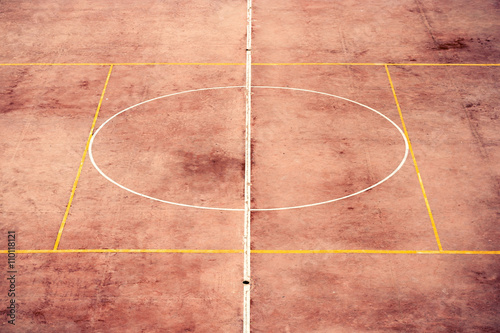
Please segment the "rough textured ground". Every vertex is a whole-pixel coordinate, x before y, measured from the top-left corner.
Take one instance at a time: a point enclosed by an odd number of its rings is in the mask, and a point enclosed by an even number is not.
[[[98,166],[112,179],[133,190],[159,199],[197,206],[243,209],[244,150],[244,95],[240,88],[232,88],[194,92],[168,97],[142,105],[113,119],[96,137],[93,147],[93,155]],[[73,205],[61,246],[65,248],[89,248],[240,249],[243,212],[203,210],[174,206],[140,197],[115,186],[96,172],[88,159],[84,166],[78,196]],[[224,86],[239,86],[244,84],[244,74],[235,67],[171,66],[135,67],[131,66],[114,68],[97,127],[119,111],[144,101],[171,93],[186,91],[196,88]]]
[[[465,0],[438,2],[430,0],[376,1],[362,1],[348,0],[332,3],[328,1],[279,0],[270,2],[254,1],[254,61],[259,62],[370,62],[388,62],[443,63],[452,62],[497,63],[500,56],[498,20],[498,13],[500,6],[497,1],[469,1]]]
[[[414,66],[421,64],[500,64],[500,6],[497,1],[356,1],[254,0],[252,28],[252,83],[255,87],[252,96],[252,181],[251,330],[259,332],[500,332],[499,189],[499,66]],[[245,97],[246,1],[89,1],[1,1],[0,8],[0,210],[1,217],[0,332],[243,332],[243,255],[245,143]],[[105,179],[93,166],[87,154],[57,251],[52,251],[69,200],[108,73],[109,78],[94,131],[117,112],[156,97],[194,90],[142,104],[115,118],[96,135],[92,150],[94,159],[104,173],[127,188],[155,198],[183,204],[236,210],[208,210],[170,205],[128,192]],[[311,204],[352,194],[380,181],[397,167],[405,152],[403,139],[396,127],[375,112],[352,102],[314,92],[325,92],[355,101],[377,110],[403,128],[384,63],[407,64],[388,67],[420,172],[421,183],[410,155],[393,177],[367,192],[329,204],[298,209],[257,211],[263,209]],[[16,326],[8,325],[7,231],[16,231],[16,265]],[[155,253],[132,253],[136,250],[159,250]],[[307,250],[335,251],[339,253],[311,253]],[[104,253],[83,252],[89,250],[112,249]],[[420,185],[425,186],[428,208]],[[313,92],[269,87],[299,88]],[[436,234],[445,252],[440,253]],[[53,63],[85,65],[57,66]]]
[[[201,0],[187,2],[150,0],[139,2],[132,0],[110,3],[97,0],[87,0],[76,3],[56,0],[47,2],[17,1],[3,1],[0,16],[3,23],[1,30],[3,48],[0,52],[1,62],[182,62],[244,62],[244,53],[241,48],[245,41],[246,9],[246,1],[232,1],[228,0],[213,2]]]
[[[111,332],[238,332],[241,326],[242,291],[240,278],[242,266],[240,255],[221,255],[165,254],[71,254],[25,254],[19,261],[20,270],[17,283],[19,291],[16,328],[12,329],[3,321],[0,329],[4,332]]]
[[[426,177],[425,182],[444,245],[447,249],[482,249],[497,250],[500,231],[497,224],[500,211],[500,174],[497,166],[500,158],[498,146],[500,142],[499,128],[498,89],[499,68],[442,68],[434,69],[413,67],[409,69],[397,68],[393,70],[396,87],[405,115],[415,148],[416,157]]]
[[[1,227],[2,235],[14,228],[20,235],[18,246],[27,249],[46,249],[52,247],[67,204],[71,188],[92,122],[93,117],[107,72],[107,68],[97,67],[1,67],[0,74],[2,99],[0,97],[2,122],[1,163],[2,222]]]
[[[257,272],[253,300],[254,318],[253,327],[255,332],[443,332],[499,332],[498,309],[499,298],[498,285],[498,266],[486,257],[451,256],[365,255],[328,255],[255,255],[252,261]]]

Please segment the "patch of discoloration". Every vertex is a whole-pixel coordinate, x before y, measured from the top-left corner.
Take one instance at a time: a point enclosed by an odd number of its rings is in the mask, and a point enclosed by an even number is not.
[[[8,113],[19,110],[26,107],[26,96],[23,96],[23,94],[17,92],[18,86],[24,82],[29,74],[29,68],[22,68],[16,69],[15,74],[14,73],[8,76],[8,81],[6,82],[4,87],[0,88],[0,113]]]
[[[241,170],[244,163],[240,159],[228,156],[222,152],[213,150],[210,154],[198,154],[191,152],[179,152],[183,159],[183,168],[185,176],[190,177],[197,177],[202,176],[215,181],[225,181],[229,175],[234,173],[235,170]],[[242,172],[244,176],[244,166]]]
[[[436,49],[440,50],[459,49],[463,49],[468,47],[466,43],[464,38],[458,38],[451,41],[443,42],[437,41]]]
[[[250,149],[251,161],[251,165],[252,167],[255,166],[255,158],[256,154],[255,150],[257,145],[256,146],[256,142],[257,142],[255,138],[251,138]]]
[[[16,282],[19,290],[16,301],[18,308],[15,332],[103,332],[142,331],[146,325],[153,332],[214,332],[219,330],[236,333],[241,326],[238,320],[241,309],[241,288],[239,255],[206,255],[198,256],[178,254],[164,256],[156,254],[99,254],[85,253],[81,254],[53,254],[17,255],[23,266],[23,273]],[[1,332],[11,332],[5,321],[0,328]],[[5,290],[6,282],[0,281],[0,287]],[[207,312],[215,315],[207,317]],[[2,308],[0,315],[6,313]]]
[[[498,266],[494,257],[399,255],[291,255],[256,255],[253,259],[253,274],[262,282],[252,291],[256,306],[253,312],[254,331],[280,331],[287,325],[299,332],[454,332],[496,332],[499,324],[498,308],[499,296]]]
[[[420,73],[419,77],[411,76],[399,69],[393,68],[395,82],[400,84],[398,91],[398,97],[415,149],[416,156],[441,241],[445,249],[456,250],[498,250],[497,240],[500,235],[497,222],[500,213],[498,171],[497,173],[498,155],[495,150],[500,142],[498,128],[499,110],[497,106],[499,101],[497,92],[498,72],[497,68],[452,67],[438,68],[412,68],[411,71]]]

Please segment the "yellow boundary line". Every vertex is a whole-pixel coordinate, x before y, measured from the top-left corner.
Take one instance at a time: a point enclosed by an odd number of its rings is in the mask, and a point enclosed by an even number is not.
[[[500,251],[458,251],[408,250],[251,250],[251,254],[455,254],[492,255],[499,255]],[[239,250],[230,249],[222,250],[171,249],[64,249],[60,250],[18,250],[14,252],[17,254],[37,254],[60,253],[175,253],[208,254],[244,254],[243,249]],[[4,254],[9,253],[9,250],[0,250],[0,254]]]
[[[456,63],[452,64],[426,63],[252,63],[252,65],[259,66],[299,66],[303,65],[308,66],[315,66],[313,65],[322,66],[500,66],[500,64],[464,64]]]
[[[156,63],[8,63],[0,64],[0,66],[149,66],[170,65],[174,65],[185,66],[189,65],[206,66],[244,66],[245,63],[194,63],[181,63],[160,62]]]
[[[153,66],[172,65],[187,66],[191,65],[202,66],[245,66],[245,63],[214,63],[192,62],[147,62],[143,63],[1,63],[0,66]],[[493,67],[500,66],[500,64],[494,64],[454,63],[375,63],[326,63],[319,62],[315,63],[252,63],[252,66],[465,66],[476,67],[480,66],[485,67]]]
[[[399,102],[398,101],[394,86],[391,78],[389,70],[387,65],[385,65],[385,68],[391,88],[395,101],[401,121],[405,136],[408,142],[409,148],[413,161],[423,195],[428,213],[431,221],[435,237],[439,250],[439,251],[443,251],[443,250],[437,230],[430,206],[428,200],[423,183],[417,163],[408,133],[403,117]]]
[[[252,253],[271,254],[500,254],[500,251],[451,251],[415,250],[252,250]]]
[[[85,148],[75,180],[72,189],[68,204],[67,205],[63,219],[61,223],[55,243],[53,250],[57,250],[59,245],[60,240],[64,229],[69,212],[74,196],[84,163],[91,139],[93,135],[94,129],[100,109],[105,93],[111,74],[113,68],[112,64],[109,69],[108,73],[101,96],[95,113],[93,121],[88,138]]]

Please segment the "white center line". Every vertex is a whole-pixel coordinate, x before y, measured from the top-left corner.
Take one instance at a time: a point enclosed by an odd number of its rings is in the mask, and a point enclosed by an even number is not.
[[[244,276],[243,280],[244,285],[243,324],[243,333],[250,333],[250,304],[251,276],[250,264],[251,246],[251,233],[250,229],[251,219],[251,64],[252,60],[251,55],[252,11],[252,0],[247,0],[247,23],[246,56],[246,78],[245,87],[246,107],[245,156],[245,199],[244,222],[244,236],[243,240],[244,250]]]

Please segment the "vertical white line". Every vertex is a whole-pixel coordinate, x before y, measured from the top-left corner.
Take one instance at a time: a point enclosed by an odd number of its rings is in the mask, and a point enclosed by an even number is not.
[[[250,227],[251,221],[251,64],[252,60],[251,55],[252,13],[252,0],[247,0],[247,11],[246,66],[246,79],[245,86],[246,108],[245,154],[245,200],[244,223],[244,237],[243,241],[244,249],[244,279],[243,283],[244,288],[243,320],[243,333],[250,333],[250,302],[251,280],[251,271],[250,269],[251,261],[250,257],[251,253],[251,231]]]

